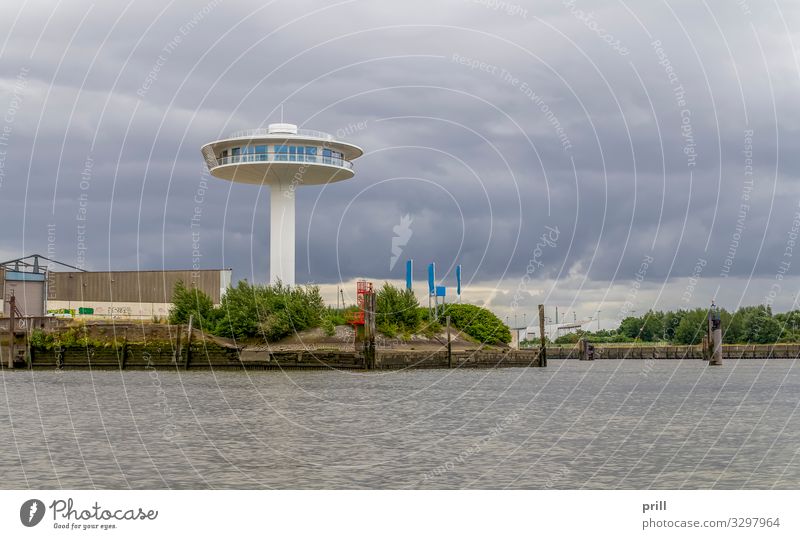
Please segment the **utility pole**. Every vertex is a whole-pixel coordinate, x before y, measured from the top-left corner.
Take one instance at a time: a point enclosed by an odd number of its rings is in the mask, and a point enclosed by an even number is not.
[[[601,310],[598,310],[597,313],[597,330],[600,331],[600,316]]]
[[[556,305],[555,310],[555,322],[557,326],[559,322],[559,317],[558,308]]]

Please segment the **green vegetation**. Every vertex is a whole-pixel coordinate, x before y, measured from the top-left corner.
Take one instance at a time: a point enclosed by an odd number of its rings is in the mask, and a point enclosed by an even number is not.
[[[422,319],[419,303],[412,291],[396,287],[387,282],[377,293],[376,302],[376,324],[378,331],[390,337],[394,337],[399,334],[407,336],[420,330]]]
[[[472,304],[451,304],[446,306],[440,322],[444,321],[446,316],[450,316],[452,325],[478,341],[485,344],[493,345],[507,343],[511,341],[510,329],[493,313],[487,309]]]
[[[555,344],[569,344],[577,342],[579,338],[584,337],[595,343],[613,343],[617,342],[644,343],[699,344],[706,330],[708,309],[697,308],[690,310],[666,311],[649,311],[640,317],[625,317],[616,330],[604,330],[596,332],[581,332],[564,335],[555,340]],[[766,344],[782,342],[800,342],[800,311],[792,311],[773,315],[771,307],[761,305],[743,307],[732,313],[724,309],[720,310],[723,333],[723,342],[727,344]]]
[[[172,300],[173,306],[170,311],[169,316],[169,322],[173,324],[188,323],[190,316],[193,316],[200,326],[205,326],[215,318],[213,302],[210,297],[203,292],[195,288],[187,289],[183,282],[179,281],[174,288]],[[158,318],[154,316],[154,323],[158,323]]]
[[[269,341],[278,340],[295,332],[322,325],[326,309],[317,286],[286,286],[280,283],[272,285],[253,285],[241,280],[236,287],[229,288],[223,298],[220,307],[214,309],[212,301],[207,295],[195,289],[187,290],[181,282],[176,286],[173,298],[174,306],[170,313],[170,323],[187,324],[190,315],[194,315],[199,327],[219,336],[241,339],[259,336]]]
[[[121,348],[123,343],[122,340],[114,341],[102,338],[92,338],[89,336],[85,326],[81,324],[79,325],[70,327],[59,333],[51,333],[36,329],[32,331],[31,336],[30,343],[32,347],[38,350],[53,350],[58,346],[66,348],[108,348],[112,347]]]

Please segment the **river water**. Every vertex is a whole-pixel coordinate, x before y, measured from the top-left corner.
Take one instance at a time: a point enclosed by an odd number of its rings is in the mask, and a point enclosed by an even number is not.
[[[593,361],[551,360],[548,369],[416,370],[393,372],[67,372],[22,371],[0,373],[0,489],[109,488],[372,488],[679,489],[800,488],[800,361],[746,359],[711,368],[701,361]]]

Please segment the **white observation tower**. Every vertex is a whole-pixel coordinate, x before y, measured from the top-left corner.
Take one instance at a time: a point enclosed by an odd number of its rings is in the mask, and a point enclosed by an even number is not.
[[[276,123],[264,128],[235,132],[227,138],[208,143],[202,147],[202,152],[210,173],[215,177],[235,182],[270,186],[270,282],[274,284],[278,280],[287,285],[295,285],[295,190],[304,185],[320,185],[350,179],[355,175],[351,161],[363,155],[363,150],[355,145],[335,140],[328,133],[298,129],[295,124]]]

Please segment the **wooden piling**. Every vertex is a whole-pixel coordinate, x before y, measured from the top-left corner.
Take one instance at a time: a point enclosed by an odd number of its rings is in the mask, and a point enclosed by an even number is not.
[[[120,370],[125,370],[127,362],[128,348],[127,329],[125,329],[123,336],[123,340],[122,344],[121,355],[119,361]]]
[[[13,370],[14,366],[15,349],[16,329],[16,320],[15,322],[16,308],[15,296],[13,292],[9,299],[10,308],[9,325],[9,348],[8,368]]]
[[[448,368],[452,368],[452,358],[451,335],[451,318],[448,314],[446,317],[447,333],[447,350]]]
[[[540,304],[538,307],[539,324],[540,334],[539,365],[541,367],[546,367],[547,365],[546,343],[545,328],[545,314],[544,305]]]
[[[376,367],[375,339],[376,331],[376,293],[373,291],[365,293],[365,302],[364,339],[363,348],[365,369],[370,370]]]
[[[709,365],[722,365],[722,338],[721,317],[718,311],[712,302],[712,306],[709,312],[708,319],[709,336],[708,338],[710,350],[709,351]]]
[[[712,330],[712,346],[713,350],[709,361],[709,365],[722,365],[722,333],[721,328],[718,323]]]
[[[189,368],[191,356],[191,345],[193,329],[193,315],[190,315],[188,326],[187,335],[187,339],[186,352],[184,362],[184,370],[188,370]]]

